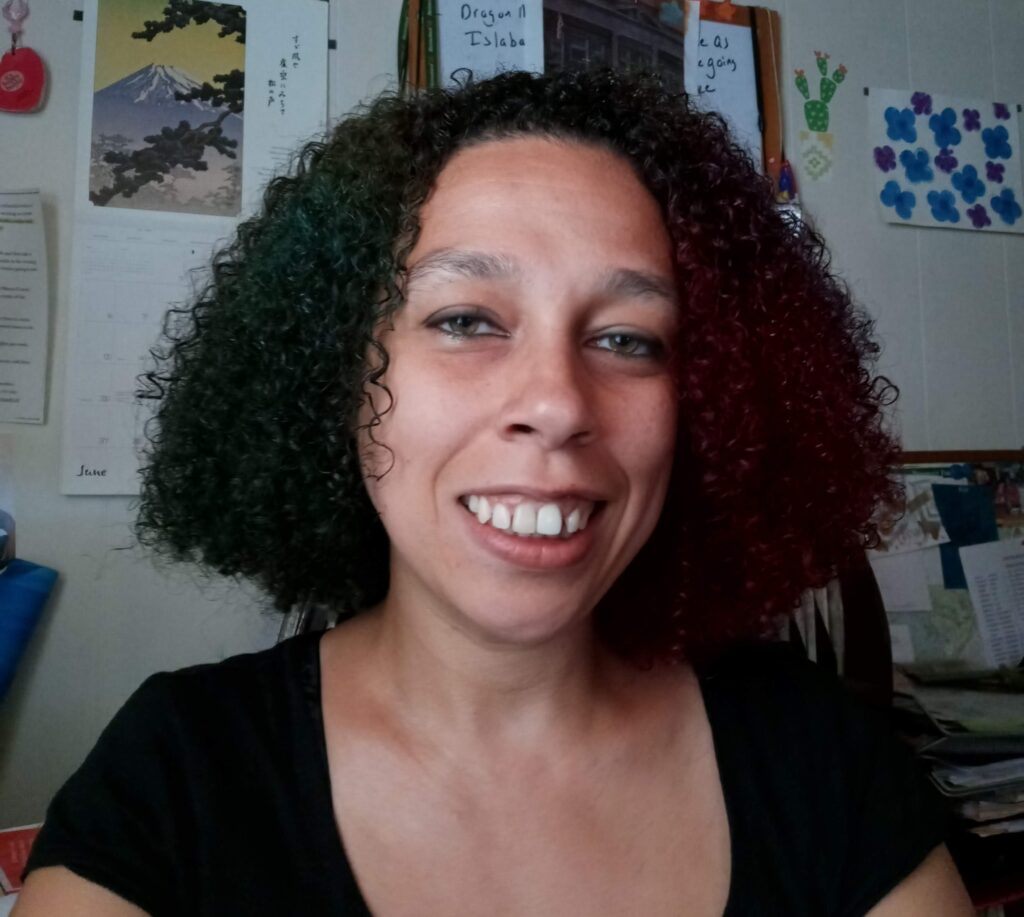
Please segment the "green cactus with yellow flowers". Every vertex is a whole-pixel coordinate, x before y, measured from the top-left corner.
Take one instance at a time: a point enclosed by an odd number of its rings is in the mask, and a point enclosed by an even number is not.
[[[805,100],[804,112],[808,129],[814,132],[827,132],[829,124],[830,116],[828,104],[834,96],[838,86],[845,80],[847,68],[842,64],[829,77],[828,72],[829,54],[815,50],[816,65],[821,77],[819,94],[820,100],[810,99],[810,88],[803,69],[796,69],[795,85]]]

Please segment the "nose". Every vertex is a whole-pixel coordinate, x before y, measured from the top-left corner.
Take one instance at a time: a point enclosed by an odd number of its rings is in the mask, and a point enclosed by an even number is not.
[[[522,354],[508,368],[507,380],[508,392],[502,415],[502,436],[509,440],[532,438],[547,451],[592,441],[596,431],[595,406],[584,361],[573,345],[552,343],[548,346],[533,346],[523,349]]]

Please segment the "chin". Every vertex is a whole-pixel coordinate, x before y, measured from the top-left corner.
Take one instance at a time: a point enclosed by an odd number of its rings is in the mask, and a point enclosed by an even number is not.
[[[492,600],[461,606],[472,610],[460,612],[458,625],[483,643],[530,647],[540,645],[567,634],[584,625],[587,616],[580,613],[578,604],[545,607],[541,602],[524,601],[524,595],[497,601]]]

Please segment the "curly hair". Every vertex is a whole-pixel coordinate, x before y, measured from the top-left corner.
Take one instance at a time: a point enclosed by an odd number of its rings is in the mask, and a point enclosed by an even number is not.
[[[805,587],[822,584],[873,540],[872,510],[898,493],[889,473],[899,446],[886,430],[883,408],[896,396],[891,383],[870,371],[878,352],[871,320],[832,272],[823,241],[808,225],[779,211],[770,187],[717,116],[701,112],[654,77],[592,70],[545,76],[511,73],[452,89],[378,98],[300,152],[290,173],[269,183],[261,212],[239,226],[235,239],[215,256],[207,285],[190,306],[171,311],[141,396],[158,399],[144,454],[137,532],[141,541],[171,557],[257,581],[281,607],[312,600],[352,614],[381,601],[388,588],[388,538],[363,485],[357,444],[359,408],[382,383],[389,357],[374,332],[400,305],[406,258],[418,235],[418,214],[444,164],[468,145],[518,135],[540,135],[605,146],[627,159],[660,206],[673,249],[681,307],[678,440],[667,501],[654,534],[595,610],[595,627],[611,647],[627,657],[689,658],[775,626]]]

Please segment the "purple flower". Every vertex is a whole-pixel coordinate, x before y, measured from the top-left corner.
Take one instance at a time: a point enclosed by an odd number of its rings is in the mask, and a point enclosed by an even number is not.
[[[896,169],[896,159],[895,152],[890,146],[886,145],[885,147],[874,147],[874,159],[877,166],[881,171],[886,172]]]
[[[911,105],[914,111],[918,115],[927,114],[931,114],[932,110],[932,99],[930,95],[923,92],[914,92],[911,98]]]
[[[976,229],[981,229],[992,224],[985,207],[981,204],[978,204],[973,207],[965,211]]]
[[[993,103],[994,115],[996,119],[1003,120],[1008,120],[1010,117],[1009,109],[1006,103],[997,102]]]
[[[986,164],[986,176],[988,180],[997,183],[1002,183],[1005,169],[1004,165],[987,161]]]
[[[966,131],[976,131],[980,129],[980,114],[978,110],[970,109],[964,109],[962,113],[963,117],[963,126]]]
[[[954,170],[958,165],[958,161],[949,148],[942,148],[934,160],[935,165],[942,171],[948,174]]]

